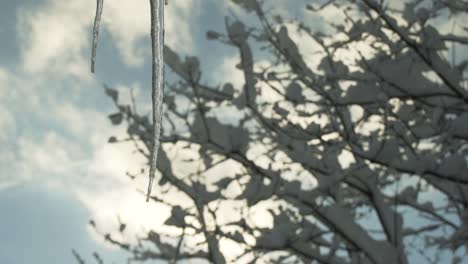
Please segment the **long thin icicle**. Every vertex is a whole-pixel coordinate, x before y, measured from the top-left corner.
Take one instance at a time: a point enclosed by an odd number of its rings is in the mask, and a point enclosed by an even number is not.
[[[96,54],[97,42],[99,31],[99,27],[102,13],[103,5],[103,0],[97,0],[97,3],[96,12],[93,30],[93,40],[92,47],[91,66],[91,72],[94,73],[95,71],[95,62]]]
[[[156,169],[158,152],[160,144],[160,133],[162,120],[164,80],[164,60],[163,56],[164,44],[164,4],[167,4],[168,0],[150,0],[151,22],[152,55],[152,97],[153,119],[153,146],[150,167],[149,182],[146,201],[148,202],[150,197]],[[96,12],[93,30],[93,38],[91,62],[91,72],[94,73],[96,52],[99,29],[103,6],[103,0],[97,0]]]
[[[160,144],[160,134],[162,119],[162,115],[164,80],[164,60],[163,56],[164,44],[164,4],[165,0],[150,0],[151,18],[152,57],[152,97],[153,119],[153,128],[154,132],[153,137],[153,147],[150,167],[149,182],[146,201],[148,202],[150,197],[156,168],[158,151]]]

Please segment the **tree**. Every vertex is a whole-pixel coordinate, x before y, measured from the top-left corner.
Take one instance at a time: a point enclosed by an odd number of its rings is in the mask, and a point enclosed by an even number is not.
[[[164,122],[158,159],[158,183],[151,200],[171,207],[172,215],[164,224],[173,228],[165,234],[151,231],[135,245],[114,239],[112,234],[106,234],[104,239],[131,253],[135,261],[157,259],[171,261],[200,259],[215,263],[280,262],[323,263],[410,263],[412,258],[424,257],[435,264],[442,253],[447,253],[453,263],[461,263],[460,252],[468,251],[468,170],[467,165],[468,141],[468,89],[465,74],[468,60],[458,61],[448,58],[468,45],[468,27],[448,34],[439,27],[451,17],[468,12],[468,5],[462,0],[407,1],[398,8],[394,3],[372,0],[331,0],[321,4],[310,4],[305,7],[313,17],[329,7],[341,12],[345,19],[329,26],[326,32],[300,21],[286,21],[262,0],[231,0],[258,19],[258,25],[248,25],[231,17],[225,19],[226,33],[207,31],[207,38],[237,50],[240,58],[237,68],[242,71],[244,85],[239,88],[228,82],[218,86],[201,83],[200,59],[188,56],[183,60],[169,47],[165,47],[165,63],[180,79],[166,86],[164,102]],[[137,113],[131,105],[119,104],[118,92],[107,86],[106,91],[119,111],[109,116],[114,125],[128,124],[128,139],[109,138],[112,143],[131,140],[141,154],[150,158],[152,128],[148,115]],[[313,41],[317,52],[312,56],[306,53],[294,39],[298,34]],[[176,147],[178,156],[170,153]]]

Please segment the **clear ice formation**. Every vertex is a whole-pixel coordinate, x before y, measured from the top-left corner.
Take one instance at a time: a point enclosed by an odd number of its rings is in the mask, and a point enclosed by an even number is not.
[[[164,59],[163,55],[164,45],[164,4],[168,4],[167,0],[150,0],[151,24],[152,54],[152,99],[153,121],[153,136],[149,180],[149,182],[146,199],[147,203],[150,197],[157,163],[157,156],[160,145],[160,132],[162,123],[164,79]],[[95,73],[95,63],[97,43],[99,28],[103,7],[103,0],[97,0],[96,12],[93,30],[93,37],[91,63],[91,72]]]
[[[153,127],[153,146],[151,158],[150,169],[149,182],[146,200],[148,203],[151,192],[156,168],[158,150],[160,145],[160,133],[162,122],[164,79],[164,60],[163,56],[164,44],[164,0],[150,0],[151,10],[151,27],[152,49],[152,93]]]

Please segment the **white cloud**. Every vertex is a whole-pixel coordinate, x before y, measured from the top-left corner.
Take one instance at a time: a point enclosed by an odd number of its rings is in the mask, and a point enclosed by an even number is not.
[[[95,0],[66,2],[57,0],[48,0],[44,5],[34,9],[30,8],[20,8],[18,14],[18,32],[21,50],[22,68],[29,73],[59,73],[87,80],[91,80],[90,67],[90,51],[92,24],[94,22]],[[149,32],[150,28],[149,1],[116,0],[104,2],[101,31],[107,30],[113,37],[113,43],[118,49],[125,63],[129,66],[141,66],[145,58],[149,58],[150,52]],[[191,21],[194,17],[192,1],[175,1],[166,7],[166,43],[180,51],[191,51],[192,43],[192,36],[190,30]],[[142,40],[149,41],[144,46],[140,45]],[[102,41],[102,32],[99,40]]]
[[[140,66],[143,62],[145,57],[150,56],[149,32],[150,28],[150,22],[149,1],[117,0],[105,3],[102,19],[104,23],[104,27],[110,31],[115,41],[115,43],[119,49],[124,60],[129,66]],[[192,35],[190,31],[190,26],[194,17],[198,12],[193,12],[195,9],[191,0],[186,1],[171,1],[170,5],[165,6],[165,43],[172,47],[173,49],[184,52],[188,52],[192,51]],[[143,40],[147,41],[146,46],[137,45]]]
[[[78,1],[68,2],[49,0],[45,5],[37,9],[30,9],[20,8],[18,14],[18,32],[21,49],[22,66],[25,71],[31,73],[44,73],[44,72],[69,74],[73,76],[81,79],[90,80],[88,62],[82,55],[82,49],[88,45],[88,36],[90,35],[86,27],[92,19],[92,15],[93,6],[91,1]]]
[[[0,152],[0,191],[15,185],[20,181],[17,177],[12,176],[16,170],[12,164],[15,164],[16,159],[12,142],[10,140],[16,131],[16,124],[14,115],[7,105],[8,98],[11,93],[11,73],[0,66],[0,111],[1,115],[0,122],[0,146],[2,146],[2,150]]]
[[[155,228],[161,225],[169,215],[169,210],[153,203],[145,203],[143,194],[137,193],[137,189],[145,189],[147,182],[145,177],[140,178],[136,182],[132,181],[125,175],[125,171],[136,172],[145,164],[145,158],[134,154],[134,147],[131,143],[113,144],[107,144],[107,138],[111,135],[124,135],[124,127],[113,127],[105,120],[94,116],[97,114],[106,115],[88,110],[78,110],[72,105],[64,105],[56,108],[65,110],[56,117],[62,121],[64,127],[71,127],[70,132],[77,135],[79,142],[75,142],[63,134],[52,131],[45,132],[42,139],[20,138],[17,145],[19,153],[18,162],[18,176],[25,182],[39,180],[52,192],[64,192],[78,200],[86,207],[102,232],[108,232],[115,231],[117,227],[117,215],[128,224],[126,241],[133,241],[135,234],[141,232],[143,228]],[[2,183],[8,186],[9,180]],[[97,236],[92,230],[91,235]],[[95,237],[99,242],[102,238]]]
[[[4,85],[8,80],[9,78],[9,72],[5,69],[1,67],[0,68],[0,86]]]
[[[0,122],[0,142],[7,141],[10,136],[11,135],[16,132],[16,127],[13,113],[7,108],[4,105],[0,104],[0,111],[1,115]],[[1,96],[1,91],[0,94]],[[0,102],[1,104],[1,99]]]
[[[90,87],[96,86],[89,72],[89,61],[91,29],[94,18],[95,0],[66,2],[55,0],[47,0],[43,6],[18,9],[18,20],[17,31],[20,43],[20,70],[13,73],[0,67],[0,109],[3,113],[0,122],[0,140],[2,147],[8,142],[8,150],[0,152],[0,190],[19,184],[40,181],[52,192],[57,191],[64,192],[82,202],[99,225],[108,231],[114,231],[116,226],[106,225],[116,220],[118,214],[128,225],[129,236],[141,231],[141,227],[153,228],[165,220],[170,213],[159,205],[144,202],[144,197],[136,189],[145,189],[147,182],[145,177],[134,183],[125,176],[125,171],[138,171],[146,162],[133,153],[134,147],[130,144],[111,145],[106,142],[110,135],[123,136],[126,127],[112,127],[106,117],[107,113],[100,112],[95,108],[76,104],[74,99],[95,95],[103,91],[91,92]],[[102,30],[110,33],[125,63],[131,66],[140,65],[146,55],[138,46],[140,40],[149,40],[149,18],[148,1],[105,1]],[[191,1],[172,2],[166,10],[166,30],[175,34],[166,34],[166,43],[183,51],[190,51],[192,41],[189,28],[192,23],[188,22],[193,17]],[[7,129],[20,132],[4,134]],[[119,91],[128,89],[120,84]],[[149,41],[145,50],[150,51]],[[29,125],[31,121],[39,126]]]
[[[110,32],[114,39],[114,43],[118,48],[122,57],[127,64],[131,66],[140,66],[144,62],[144,58],[151,54],[150,49],[139,46],[137,44],[141,38],[145,37],[149,41],[150,18],[149,7],[149,1],[139,1],[117,0],[115,1],[109,1],[104,3],[102,18],[103,24],[101,28]]]
[[[2,150],[0,153],[0,191],[16,185],[22,182],[24,180],[15,175],[17,169],[15,165],[17,161],[14,151],[15,150],[5,144],[1,140]]]
[[[80,201],[89,211],[100,227],[107,231],[116,230],[117,225],[116,216],[120,215],[123,221],[128,222],[128,236],[131,237],[143,227],[147,228],[156,227],[166,219],[169,212],[159,205],[145,202],[145,198],[136,189],[146,189],[146,176],[133,183],[125,174],[126,170],[135,172],[145,165],[145,160],[134,153],[134,146],[129,143],[112,145],[107,143],[109,136],[114,135],[121,139],[127,130],[125,126],[112,126],[107,118],[107,112],[102,112],[91,106],[87,107],[73,103],[72,97],[95,96],[103,91],[99,89],[92,90],[81,82],[51,78],[47,75],[9,72],[0,67],[0,111],[4,111],[0,120],[0,144],[2,148],[0,155],[0,191],[19,184],[28,184],[40,181],[51,193],[60,192]],[[118,86],[123,98],[128,96],[122,91],[129,88]],[[115,225],[109,225],[105,223],[115,223]]]
[[[134,148],[132,144],[123,144],[113,145],[102,143],[96,146],[92,157],[87,166],[87,174],[84,178],[81,187],[76,192],[77,197],[83,202],[90,211],[98,226],[98,229],[103,232],[112,232],[116,230],[117,224],[117,215],[128,225],[126,241],[133,241],[137,232],[141,234],[142,228],[156,228],[161,225],[169,215],[168,209],[159,205],[152,203],[146,203],[144,195],[137,192],[137,189],[145,190],[147,177],[137,178],[136,183],[124,175],[126,171],[134,172],[140,169],[145,162],[142,157],[132,154]]]

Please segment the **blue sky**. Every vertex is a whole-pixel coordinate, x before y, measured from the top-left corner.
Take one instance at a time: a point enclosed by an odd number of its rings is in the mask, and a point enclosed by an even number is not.
[[[95,76],[90,73],[90,56],[91,33],[95,10],[95,0],[68,1],[52,0],[3,1],[0,13],[0,213],[0,264],[34,264],[74,263],[70,249],[74,248],[90,261],[93,251],[99,252],[107,263],[123,263],[127,255],[107,244],[87,224],[92,217],[102,232],[114,231],[118,226],[117,216],[129,225],[123,238],[132,241],[135,233],[141,233],[150,228],[157,229],[169,215],[167,209],[144,203],[144,197],[136,191],[146,189],[146,179],[130,181],[124,172],[139,170],[146,160],[133,153],[133,144],[107,145],[108,138],[125,134],[125,127],[112,127],[106,116],[114,111],[110,100],[104,94],[101,83],[106,83],[118,89],[123,101],[128,100],[130,88],[134,89],[140,111],[149,113],[150,83],[149,1],[117,0],[105,1],[98,49]],[[242,83],[235,65],[239,60],[234,49],[206,40],[205,33],[208,29],[224,32],[224,15],[239,11],[230,1],[208,0],[170,0],[166,10],[166,43],[181,55],[201,55],[203,81],[214,83],[231,81],[238,89]],[[275,0],[281,12],[286,12],[292,17],[304,17],[303,0],[290,1],[285,9],[285,1]],[[313,52],[311,42],[299,42],[306,52]],[[252,20],[240,14],[241,19]],[[334,14],[323,14],[334,18]]]
[[[87,260],[91,260],[93,251],[99,252],[107,263],[122,263],[127,256],[107,243],[87,225],[90,218],[95,219],[101,233],[115,231],[118,226],[117,216],[129,225],[123,239],[134,241],[134,235],[160,226],[170,214],[167,209],[144,203],[144,198],[137,190],[146,189],[146,179],[130,181],[124,172],[139,170],[145,161],[134,153],[132,144],[109,145],[108,138],[125,134],[125,127],[112,127],[106,116],[114,111],[111,101],[104,94],[102,82],[119,90],[122,101],[129,100],[130,89],[134,90],[140,112],[150,112],[150,50],[148,1],[119,0],[105,1],[99,40],[95,75],[90,74],[90,46],[96,0],[71,1],[49,0],[20,0],[3,2],[0,15],[0,158],[0,264],[36,264],[73,263],[71,249],[75,248]],[[182,56],[195,55],[202,56],[203,81],[214,83],[230,81],[240,88],[240,72],[234,68],[238,60],[235,49],[206,40],[205,33],[208,29],[224,32],[224,15],[237,12],[242,19],[252,21],[229,1],[216,1],[172,0],[166,8],[166,43]],[[290,5],[288,9],[279,9],[297,16],[304,13],[302,5]]]
[[[136,191],[145,187],[146,181],[132,182],[125,175],[125,171],[140,168],[144,161],[132,153],[132,146],[106,144],[108,136],[124,134],[125,129],[112,127],[105,116],[113,111],[111,101],[104,96],[102,86],[104,82],[117,88],[125,101],[131,87],[135,90],[140,109],[149,111],[150,55],[148,1],[105,1],[102,30],[99,41],[96,76],[89,73],[90,40],[95,4],[94,0],[66,2],[55,0],[26,1],[5,1],[0,10],[0,146],[0,210],[2,214],[0,222],[0,264],[43,263],[74,263],[70,249],[74,248],[90,261],[93,252],[98,251],[108,263],[123,263],[126,255],[105,243],[88,225],[89,218],[95,219],[102,232],[113,231],[118,225],[117,216],[129,224],[128,239],[133,239],[133,234],[156,227],[169,215],[153,205],[144,203],[144,198]],[[213,51],[204,38],[204,29],[196,25],[214,24],[202,12],[221,15],[212,19],[223,19],[220,4],[203,7],[191,1],[173,1],[166,11],[166,42],[182,54],[192,54],[210,49],[221,58],[222,47]],[[207,62],[207,67],[215,70],[216,64]]]
[[[71,247],[86,255],[91,256],[92,252],[98,251],[107,259],[122,259],[126,256],[121,252],[110,249],[90,237],[86,224],[89,214],[84,205],[63,192],[51,192],[39,182],[31,182],[27,184],[18,185],[7,189],[0,193],[0,210],[3,212],[1,222],[0,232],[1,236],[0,263],[71,263]]]

